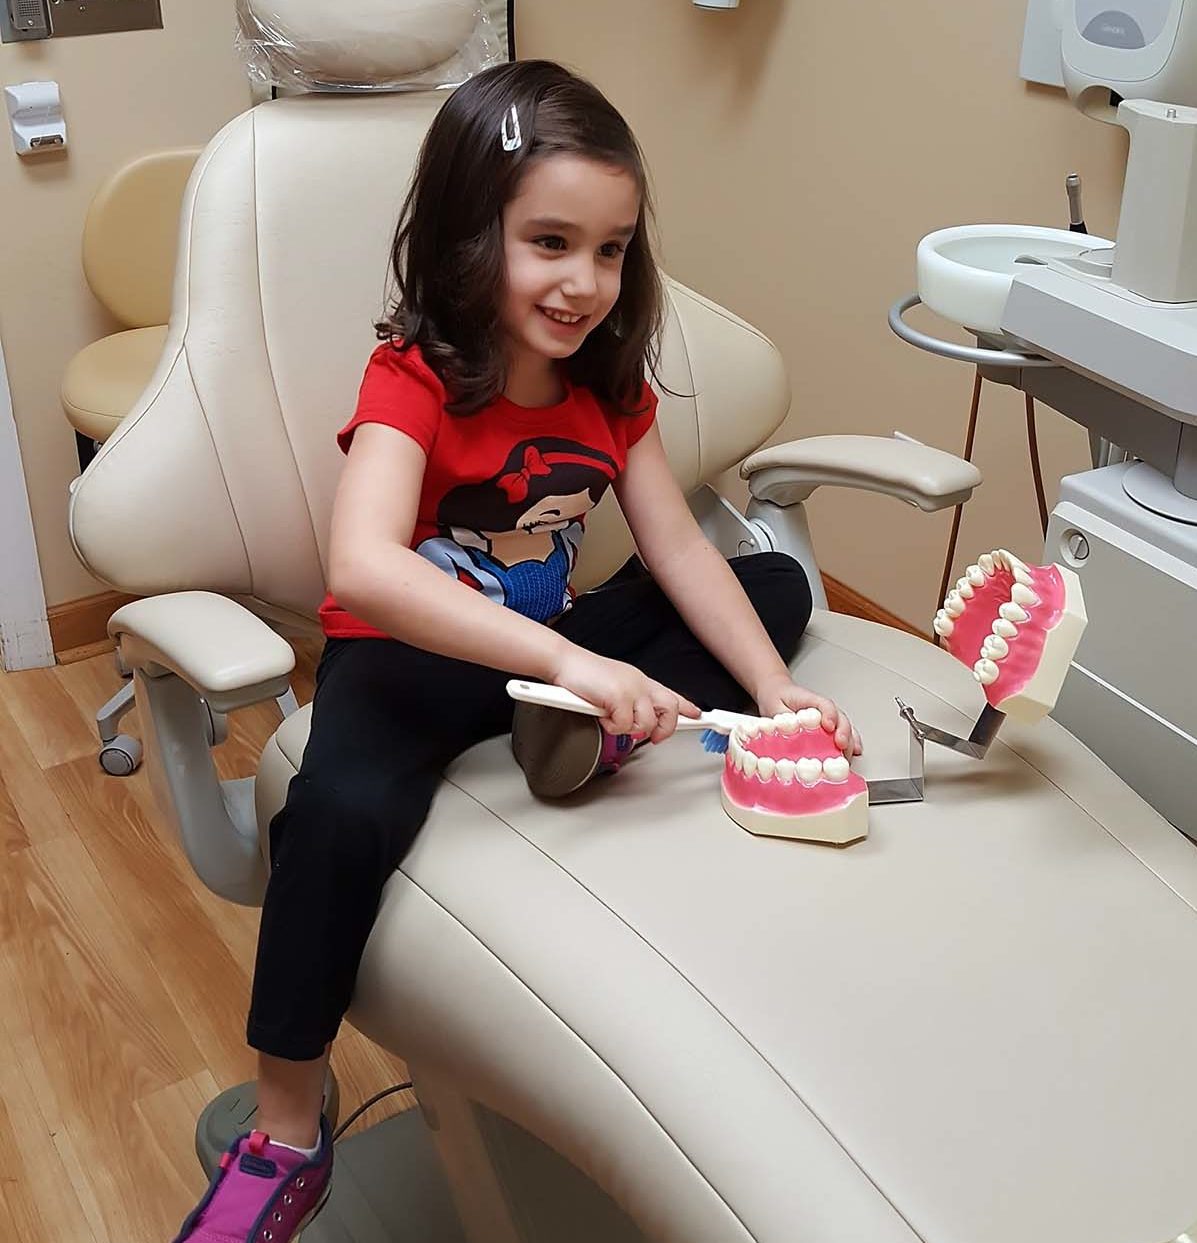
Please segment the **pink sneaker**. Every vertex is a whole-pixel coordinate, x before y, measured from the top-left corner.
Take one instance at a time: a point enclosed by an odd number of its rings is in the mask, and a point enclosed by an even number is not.
[[[239,1137],[226,1151],[203,1199],[187,1218],[173,1243],[291,1243],[322,1207],[328,1193],[333,1163],[333,1146],[328,1120],[321,1118],[319,1151],[312,1161],[290,1148],[271,1143],[268,1135],[258,1131]]]
[[[617,771],[641,742],[628,735],[613,736],[605,732],[595,718],[543,706],[520,703],[515,706],[512,730],[512,747],[517,762],[523,770],[531,793],[541,798],[562,798],[578,790],[595,776]]]

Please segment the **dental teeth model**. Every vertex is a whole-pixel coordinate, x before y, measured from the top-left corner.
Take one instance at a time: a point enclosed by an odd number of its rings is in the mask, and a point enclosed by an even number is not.
[[[1087,622],[1079,578],[1066,567],[1055,565],[1030,567],[1004,549],[980,556],[948,594],[932,625],[952,655],[971,667],[991,706],[1016,720],[1032,724],[1048,714],[1054,706]]]
[[[819,709],[807,708],[795,714],[787,714],[736,727],[731,733],[722,781],[722,804],[728,815],[743,828],[756,834],[843,845],[866,837],[868,825],[868,792],[865,780],[850,771],[849,761],[836,745],[833,734],[824,729]]]

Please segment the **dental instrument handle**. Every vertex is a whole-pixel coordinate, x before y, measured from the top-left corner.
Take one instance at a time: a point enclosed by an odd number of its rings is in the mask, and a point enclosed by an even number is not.
[[[564,688],[551,685],[515,679],[507,682],[507,693],[514,700],[536,705],[570,711],[600,718],[606,714],[603,710]],[[678,716],[677,730],[713,730],[722,734],[730,733],[738,724],[755,721],[759,718],[721,710],[713,710],[695,718]]]
[[[1071,172],[1066,179],[1066,187],[1069,203],[1070,222],[1069,227],[1070,231],[1085,234],[1089,233],[1085,223],[1082,203],[1081,182],[1080,175]]]

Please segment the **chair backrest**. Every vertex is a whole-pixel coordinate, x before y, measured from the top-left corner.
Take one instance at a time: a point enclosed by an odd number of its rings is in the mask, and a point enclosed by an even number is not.
[[[375,343],[371,325],[383,309],[393,223],[422,139],[444,91],[391,94],[309,95],[269,101],[236,118],[213,139],[196,164],[184,199],[170,329],[160,364],[144,395],[78,482],[71,499],[71,535],[83,564],[113,586],[139,595],[202,588],[233,596],[269,618],[310,622],[324,590],[331,506],[341,463],[333,434],[351,413],[366,358]],[[788,385],[777,351],[757,330],[681,286],[669,283],[670,313],[663,343],[662,383],[684,397],[662,393],[660,423],[673,471],[686,490],[717,476],[763,442],[782,421],[788,408]],[[609,497],[592,518],[577,579],[582,588],[602,580],[629,554],[630,537]]]
[[[93,199],[85,221],[82,244],[82,259],[86,279],[95,296],[126,329],[165,325],[169,317],[179,231],[180,210],[188,178],[202,149],[197,147],[157,152],[141,157],[118,170],[103,183]]]

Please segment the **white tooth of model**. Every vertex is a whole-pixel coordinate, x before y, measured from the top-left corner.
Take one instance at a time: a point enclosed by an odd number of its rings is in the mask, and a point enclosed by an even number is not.
[[[967,568],[966,575],[969,582],[974,588],[978,588],[984,585],[986,577],[979,565],[971,565]]]
[[[1008,641],[1012,640],[1018,636],[1018,628],[1014,623],[1004,618],[1000,617],[995,619],[992,625],[992,633]]]
[[[783,758],[776,761],[776,778],[784,784],[790,784],[794,781],[796,770],[796,765],[795,761]]]
[[[974,598],[975,592],[967,577],[962,577],[957,581],[956,590],[963,600],[968,600]]]
[[[996,681],[1000,673],[998,667],[993,661],[983,658],[974,664],[974,672],[977,679],[982,685],[989,685]]]
[[[823,771],[823,763],[817,758],[802,758],[797,761],[796,770],[799,780],[805,785],[813,785],[821,779]]]
[[[1011,600],[1018,605],[1025,607],[1034,607],[1040,603],[1040,597],[1028,586],[1015,582],[1012,587],[1011,594]]]
[[[823,762],[823,770],[825,778],[833,783],[840,784],[847,780],[850,773],[850,765],[848,759],[842,756],[829,758]]]
[[[978,564],[983,572],[986,576],[993,576],[996,567],[994,559],[991,554],[982,554],[979,558]]]
[[[797,714],[793,713],[784,713],[778,719],[778,724],[781,733],[786,736],[791,736],[799,730],[799,719]]]
[[[822,723],[822,716],[821,711],[817,708],[809,707],[801,710],[798,715],[801,728],[808,730],[817,729],[821,727]]]
[[[933,622],[933,627],[936,633],[941,637],[946,638],[950,638],[954,632],[954,623],[944,610],[940,610]]]
[[[756,772],[759,779],[763,781],[768,781],[772,779],[776,768],[776,761],[769,757],[761,756],[757,758]]]
[[[1004,659],[1009,655],[1009,645],[1004,639],[997,635],[991,633],[986,639],[981,650],[981,655],[986,658],[997,661]]]
[[[1005,620],[1016,624],[1027,623],[1030,619],[1030,615],[1020,606],[1012,601],[1001,604],[999,611],[1000,617]]]
[[[944,609],[950,618],[954,620],[959,618],[965,612],[965,605],[957,593],[951,592],[945,601]]]

